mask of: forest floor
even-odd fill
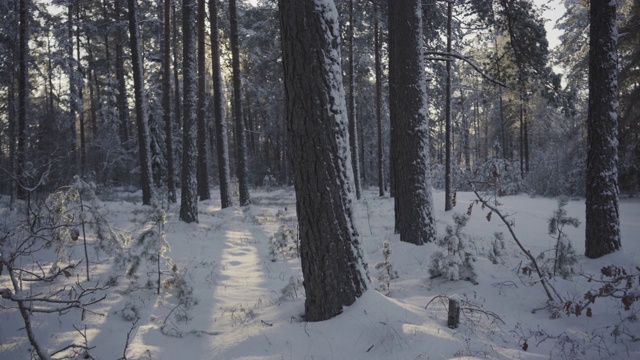
[[[598,298],[588,316],[566,315],[559,301],[555,310],[547,306],[547,298],[536,274],[528,274],[529,261],[509,235],[508,230],[495,214],[488,220],[488,210],[476,204],[466,227],[462,229],[473,264],[477,285],[465,280],[453,281],[429,276],[432,253],[444,250],[432,243],[420,247],[401,242],[393,230],[393,199],[377,196],[377,190],[367,190],[355,207],[356,220],[372,280],[369,290],[339,316],[327,321],[312,323],[303,321],[304,291],[295,241],[297,229],[293,188],[268,190],[263,189],[252,192],[252,205],[221,210],[217,191],[212,191],[214,199],[199,203],[199,223],[186,224],[178,220],[178,205],[168,207],[164,226],[148,222],[153,212],[150,207],[140,205],[140,193],[114,192],[102,198],[101,211],[114,230],[132,240],[124,248],[134,248],[142,231],[157,228],[171,246],[160,262],[163,286],[157,294],[157,265],[151,257],[142,259],[140,268],[133,275],[125,276],[126,269],[94,246],[90,246],[91,282],[84,280],[84,264],[74,269],[66,282],[69,290],[77,284],[111,283],[110,288],[96,292],[95,297],[107,296],[85,312],[75,308],[62,314],[31,314],[36,340],[50,353],[73,342],[87,344],[94,359],[447,359],[451,358],[514,359],[640,359],[639,301],[626,311],[618,298]],[[567,215],[580,219],[580,226],[563,228],[578,254],[573,276],[565,280],[559,275],[548,280],[562,300],[580,302],[587,291],[598,288],[601,275],[601,268],[614,264],[635,275],[640,269],[640,198],[621,199],[620,209],[623,250],[596,260],[584,258],[584,199],[572,199],[566,207]],[[508,214],[519,240],[535,256],[544,252],[550,260],[556,241],[548,233],[548,221],[557,207],[557,199],[519,195],[499,198],[499,209]],[[23,321],[13,301],[0,299],[0,359],[30,359],[32,348],[26,336]],[[476,198],[473,193],[458,193],[455,211],[443,212],[444,193],[434,190],[438,237],[444,236],[446,225],[453,224],[452,213],[465,213]],[[385,295],[377,290],[385,282],[378,280],[381,271],[374,266],[384,260],[381,250],[386,240],[393,252],[388,259],[398,276],[390,281]],[[449,297],[459,297],[463,308],[458,329],[447,328],[447,309]],[[496,232],[504,233],[504,248],[494,262],[489,260]],[[66,259],[83,259],[82,241],[67,244]],[[34,284],[28,290],[30,295],[54,293],[56,284]],[[20,266],[47,266],[47,259],[33,255],[21,260]],[[0,288],[12,288],[5,271],[0,277]],[[630,291],[640,291],[637,277]],[[87,237],[89,245],[96,240],[89,230]],[[0,207],[7,206],[4,197]]]

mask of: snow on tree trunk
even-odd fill
[[[339,41],[338,16],[332,0],[301,1],[297,0],[279,0],[287,113],[287,132],[293,160],[302,267],[306,294],[305,307],[305,320],[318,321],[330,318],[342,312],[342,307],[351,304],[366,291],[368,276],[359,245],[359,235],[353,223],[353,190],[354,182],[351,164],[345,95],[342,79]]]
[[[194,222],[198,222],[197,185],[197,164],[196,133],[197,127],[196,120],[196,75],[195,40],[194,28],[195,24],[195,0],[183,0],[183,9],[183,101],[184,112],[183,121],[183,152],[182,173],[180,219],[188,223]]]
[[[144,88],[142,65],[142,58],[138,25],[137,0],[128,0],[129,20],[129,25],[134,83],[134,89],[136,109],[136,121],[138,133],[140,166],[141,176],[142,200],[143,204],[150,205],[152,200],[152,195],[153,181],[151,169],[151,162],[150,139],[146,104],[144,100],[143,86]]]
[[[389,68],[391,132],[392,140],[391,150],[395,196],[395,226],[400,235],[401,240],[419,245],[433,241],[436,235],[429,170],[429,130],[427,114],[426,84],[422,51],[422,29],[421,4],[420,0],[406,1],[389,0]]]
[[[591,1],[590,16],[589,85],[588,134],[587,147],[586,234],[585,255],[590,258],[598,258],[621,248],[619,221],[617,154],[618,141],[617,126],[617,54],[616,49],[618,35],[616,25],[616,0],[609,1]]]

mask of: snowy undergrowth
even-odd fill
[[[630,314],[615,299],[601,298],[592,305],[592,317],[563,315],[552,320],[543,292],[521,271],[528,261],[508,237],[495,241],[494,233],[506,232],[504,226],[495,220],[487,222],[486,213],[474,211],[463,230],[468,236],[466,250],[477,259],[473,264],[477,285],[467,281],[452,281],[442,277],[430,279],[431,254],[444,250],[432,242],[420,247],[400,242],[393,232],[393,199],[376,197],[376,191],[365,191],[366,204],[360,203],[356,210],[356,221],[362,240],[364,255],[371,266],[382,262],[381,271],[391,266],[397,277],[388,279],[388,297],[378,293],[373,286],[355,303],[334,319],[317,323],[303,323],[304,297],[299,259],[294,256],[272,258],[269,241],[281,230],[295,228],[295,199],[292,189],[274,189],[252,193],[253,205],[220,210],[218,198],[199,203],[199,223],[185,224],[177,220],[177,205],[166,208],[166,222],[161,229],[143,220],[149,215],[136,197],[126,193],[126,201],[116,193],[111,194],[111,201],[104,203],[109,222],[120,233],[134,240],[146,229],[156,229],[170,246],[162,255],[170,259],[182,275],[193,303],[190,307],[181,305],[180,293],[164,288],[156,294],[156,262],[149,262],[137,271],[138,281],[122,277],[122,269],[95,263],[90,270],[98,278],[114,278],[116,282],[96,311],[105,316],[87,316],[83,322],[78,316],[33,317],[35,327],[50,349],[80,336],[73,325],[86,332],[92,355],[98,359],[121,359],[124,348],[128,359],[312,359],[432,359],[462,357],[506,359],[575,358],[637,358],[640,354],[640,344],[621,334],[612,337],[614,327]],[[580,299],[597,285],[579,274],[592,274],[599,278],[601,268],[614,263],[631,271],[640,257],[640,243],[634,242],[640,229],[640,201],[622,200],[620,209],[624,251],[593,261],[578,255],[574,275],[566,279],[558,276],[549,281],[564,298]],[[513,217],[516,232],[535,255],[555,248],[558,240],[549,236],[549,218],[557,208],[556,200],[519,195],[500,198],[502,208]],[[29,359],[29,351],[18,312],[2,300],[0,335],[0,358]],[[446,236],[446,225],[456,228],[450,212],[442,212],[444,195],[436,191],[434,196],[438,230],[441,237]],[[447,328],[447,298],[454,295],[460,297],[462,306],[461,325],[455,330]],[[584,225],[564,227],[563,234],[572,241],[577,254],[583,253]],[[584,224],[584,202],[570,201],[565,206],[566,216],[577,217]],[[458,192],[456,211],[464,212],[474,198],[473,194]],[[624,331],[637,334],[640,330],[637,323],[626,322]],[[163,277],[171,278],[171,267],[163,267]],[[0,275],[0,288],[5,287],[6,277]],[[385,241],[392,252],[383,252]]]

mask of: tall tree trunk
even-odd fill
[[[214,111],[215,122],[216,142],[218,165],[218,170],[220,187],[221,207],[226,208],[232,205],[230,190],[230,181],[229,158],[226,121],[224,113],[222,83],[220,64],[220,45],[218,29],[217,6],[217,0],[209,0],[209,4],[211,35],[212,70]]]
[[[453,145],[452,136],[452,116],[451,93],[451,64],[453,59],[449,58],[446,62],[445,104],[445,186],[445,211],[449,211],[453,209],[453,198],[452,185],[453,181],[452,176],[452,149]],[[452,12],[452,3],[448,1],[447,6],[447,53],[451,53],[451,34]]]
[[[424,62],[421,51],[423,42],[421,0],[399,1],[389,0],[389,73],[390,95],[390,113],[393,125],[392,134],[393,139],[392,146],[393,176],[395,183],[395,228],[400,234],[401,241],[410,242],[418,245],[435,240],[436,232],[431,191],[429,151],[429,127],[428,120],[426,82],[424,71]]]
[[[236,0],[229,0],[230,32],[230,38],[232,57],[233,87],[234,95],[234,109],[236,140],[237,175],[239,183],[239,200],[240,206],[250,205],[250,199],[248,183],[247,156],[246,139],[242,110],[242,92],[240,66],[238,30],[237,13]]]
[[[616,1],[591,1],[590,8],[589,90],[587,157],[586,220],[586,234],[585,255],[590,258],[597,258],[615,251],[621,248],[618,190],[617,149],[618,145],[617,120],[617,54]]]
[[[196,89],[197,76],[196,71],[195,40],[194,28],[196,5],[194,0],[183,0],[183,15],[183,97],[184,110],[183,123],[183,154],[182,173],[180,219],[185,222],[189,223],[198,221],[197,186],[197,153],[196,142],[197,138]]]
[[[175,168],[173,134],[173,124],[171,104],[171,24],[171,0],[163,0],[163,60],[162,89],[163,95],[162,99],[163,117],[165,128],[165,142],[167,157],[167,181],[168,201],[172,203],[177,203],[175,180]]]
[[[81,44],[80,37],[81,29],[79,24],[81,24],[80,11],[80,2],[77,2],[75,8],[78,25],[76,29],[76,50],[77,72],[77,98],[76,109],[78,113],[80,136],[79,143],[80,141],[79,168],[81,172],[86,171],[86,130],[84,104],[84,83],[85,71],[82,66],[81,59]]]
[[[353,174],[347,170],[351,160],[348,139],[347,119],[341,71],[338,22],[336,9],[332,1],[321,1],[279,0],[287,113],[287,131],[292,149],[300,241],[301,260],[306,298],[305,303],[305,321],[321,321],[340,314],[345,306],[352,304],[367,288],[366,269],[359,246],[359,235],[353,222]]]
[[[349,19],[348,36],[349,42],[348,46],[349,58],[348,72],[349,84],[348,109],[349,135],[349,139],[352,157],[352,167],[354,175],[356,196],[359,201],[361,198],[360,169],[357,126],[356,114],[355,91],[354,64],[354,52],[353,48],[354,38],[353,0],[349,0]]]
[[[128,0],[129,26],[131,49],[134,84],[134,89],[136,113],[136,119],[139,147],[139,156],[141,177],[142,201],[143,205],[150,205],[152,201],[153,181],[151,167],[151,162],[150,139],[147,112],[143,90],[144,85],[143,76],[143,68],[138,23],[137,0]]]
[[[17,188],[18,194],[18,198],[25,198],[28,196],[24,186],[27,185],[27,179],[24,174],[25,166],[27,159],[27,129],[29,102],[28,66],[29,50],[28,44],[29,32],[28,16],[29,12],[28,6],[28,0],[20,0],[19,7],[19,40],[18,59],[19,65],[18,82],[17,139],[17,177],[22,185]]]
[[[377,131],[377,166],[378,178],[379,196],[385,196],[384,171],[384,153],[382,137],[382,113],[381,109],[382,105],[382,74],[380,54],[380,43],[381,39],[379,27],[379,20],[380,12],[378,8],[378,2],[374,2],[374,39],[375,77],[376,109]]]
[[[126,41],[126,33],[121,26],[118,26],[115,43],[116,63],[116,70],[117,88],[118,92],[116,96],[117,108],[118,108],[120,133],[121,144],[126,145],[129,141],[129,110],[128,105],[124,66],[124,59],[123,46]],[[114,4],[116,21],[119,23],[124,22],[122,15],[121,0],[115,0]]]
[[[175,2],[172,2],[173,28],[173,69],[174,77],[175,97],[174,95],[175,109],[174,107],[176,121],[175,122],[179,129],[182,127],[182,121],[183,117],[182,110],[182,98],[180,90],[180,78],[179,74],[181,66],[179,62],[179,44],[178,27],[177,14]],[[180,154],[176,154],[177,157]]]
[[[206,75],[205,64],[205,0],[197,0],[197,34],[198,38],[197,55],[197,68],[198,72],[197,89],[197,149],[198,153],[197,164],[197,172],[198,192],[200,200],[207,200],[211,198],[209,181],[208,160],[207,132],[208,128],[205,116],[206,98],[205,79]]]

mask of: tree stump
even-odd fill
[[[448,319],[448,328],[454,329],[458,327],[460,315],[460,301],[458,295],[454,295],[449,298]]]

